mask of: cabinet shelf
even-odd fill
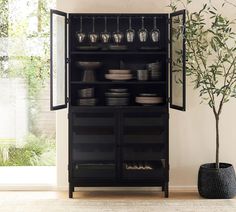
[[[83,85],[121,85],[119,84],[126,85],[165,85],[166,83],[166,81],[100,81],[90,82],[74,81],[69,82],[72,84]]]
[[[71,55],[165,55],[168,53],[165,51],[73,51],[72,50]]]
[[[114,109],[124,109],[128,111],[128,109],[131,109],[131,112],[134,109],[141,109],[142,111],[149,110],[153,110],[162,112],[167,111],[166,105],[164,104],[160,105],[150,106],[132,106],[134,105],[126,106],[70,106],[71,111],[77,112],[75,111],[80,110],[92,110],[97,109],[101,110]]]

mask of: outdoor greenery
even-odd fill
[[[215,118],[216,136],[216,168],[219,168],[219,154],[220,136],[219,123],[224,104],[228,102],[232,97],[236,97],[236,34],[233,28],[236,20],[229,20],[226,16],[221,14],[217,8],[213,6],[213,1],[206,2],[200,11],[191,11],[187,9],[192,6],[193,0],[175,0],[169,5],[174,12],[179,8],[186,8],[186,19],[186,67],[188,76],[191,78],[195,88],[199,90],[199,94],[202,100],[207,102],[209,106],[212,110]],[[229,1],[222,1],[222,7],[229,5],[236,6]]]
[[[0,53],[0,78],[23,78],[27,86],[28,116],[29,135],[24,141],[25,145],[20,147],[12,145],[9,148],[9,144],[0,144],[0,165],[55,165],[55,143],[55,138],[48,138],[39,131],[37,127],[37,118],[40,109],[38,102],[40,93],[49,79],[49,69],[50,61],[49,57],[50,15],[50,7],[54,4],[55,0],[25,0],[21,3],[27,5],[21,13],[25,11],[26,15],[21,18],[17,18],[19,11],[14,11],[15,15],[10,13],[10,5],[15,5],[16,8],[19,3],[19,0],[0,0],[0,39],[6,39],[20,41],[20,43],[10,42],[10,46],[7,48],[1,48],[5,51]],[[7,161],[2,157],[7,148],[9,159]],[[32,21],[37,25],[32,27]]]
[[[55,142],[54,138],[49,138],[41,136],[42,137],[38,137],[32,134],[31,134],[27,136],[25,145],[22,147],[18,147],[14,145],[9,146],[8,149],[8,160],[3,159],[3,154],[0,154],[0,166],[43,166],[45,165],[50,166],[55,165],[56,149]]]

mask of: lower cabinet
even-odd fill
[[[69,125],[70,132],[69,141],[69,169],[70,197],[73,197],[73,192],[75,187],[86,186],[160,186],[165,193],[166,198],[168,195],[169,168],[168,147],[168,114],[163,111],[158,112],[148,109],[138,110],[134,108],[129,110],[113,109],[105,110],[96,108],[96,110],[88,109],[84,110],[78,109],[72,110],[70,114]]]
[[[98,181],[102,179],[113,180],[115,180],[116,174],[116,164],[114,163],[84,163],[86,164],[80,163],[75,163],[73,167],[73,177],[76,178],[80,178],[86,180],[84,181],[89,180]]]

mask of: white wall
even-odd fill
[[[170,184],[172,188],[192,188],[196,186],[197,180],[197,172],[200,164],[207,162],[213,162],[215,157],[214,128],[214,121],[212,113],[208,106],[199,104],[200,100],[198,96],[198,92],[194,91],[188,79],[187,92],[187,111],[185,112],[170,110]],[[114,13],[112,12],[125,13],[141,13],[148,12],[152,13],[165,12],[170,12],[166,6],[169,1],[163,0],[147,0],[143,1],[139,0],[128,0],[124,1],[110,0],[72,0],[68,1],[62,0],[57,0],[57,9],[69,12],[82,12],[86,13],[101,12]],[[236,168],[236,135],[235,131],[236,109],[236,99],[226,105],[222,115],[221,128],[221,149],[220,156],[222,161],[233,163]],[[59,186],[64,187],[67,183],[67,124],[67,110],[57,112],[57,130],[58,152],[58,182]],[[229,7],[223,11],[232,18],[236,18],[236,12],[235,8]],[[198,9],[205,0],[197,0],[191,9]],[[219,6],[222,1],[215,1]]]

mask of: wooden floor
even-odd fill
[[[147,199],[151,200],[160,199],[164,198],[163,193],[158,191],[77,191],[79,192],[74,192],[74,198],[77,199],[92,199],[96,200],[101,199],[107,200],[108,199],[120,199],[118,200],[127,199],[131,199],[135,200],[142,199]],[[20,199],[67,199],[68,197],[68,192],[60,191],[61,192],[45,191],[0,191],[0,198],[1,200],[8,199],[6,200],[15,199],[13,200]],[[170,199],[201,199],[198,194],[197,192],[170,192],[169,200]]]

